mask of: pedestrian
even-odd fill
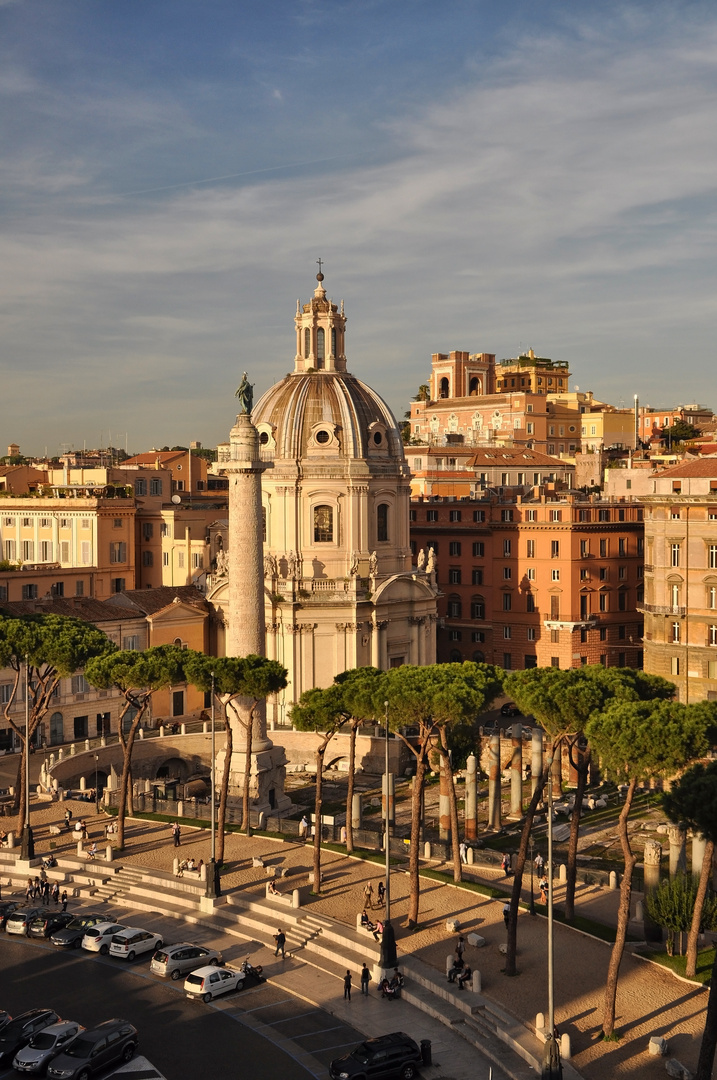
[[[469,981],[472,977],[472,970],[469,965],[466,965],[461,973],[457,978],[457,982],[459,990],[463,990],[465,987],[465,983]]]
[[[181,841],[181,831],[178,822],[175,822],[174,831],[174,846],[179,848]]]
[[[72,811],[67,807],[64,817],[65,827],[67,831],[70,831],[71,827]]]
[[[364,890],[364,907],[368,909],[373,909],[373,887],[370,881],[366,883]]]
[[[286,938],[283,930],[279,929],[278,928],[277,933],[274,937],[276,944],[275,956],[278,956],[280,951],[283,960],[285,957],[285,946]]]
[[[379,880],[377,888],[377,901],[379,907],[383,907],[385,903],[385,894],[386,890],[384,880]]]
[[[370,979],[370,972],[365,962],[363,962],[360,978],[361,991],[362,995],[368,996],[368,987]]]
[[[61,896],[62,908],[61,907],[62,912],[66,912],[67,910],[68,897],[66,889],[64,889]]]
[[[42,889],[40,879],[37,875],[34,880],[33,894],[33,898],[35,898],[39,895],[41,895]]]
[[[51,888],[49,880],[46,880],[43,885],[43,901],[45,904],[49,904],[50,894],[50,888]]]
[[[352,979],[350,970],[347,970],[344,979],[344,1000],[348,999],[350,1002],[351,998],[351,993]]]
[[[544,865],[544,861],[542,856],[539,852],[535,858],[534,862],[536,873],[540,876],[542,873]]]
[[[503,909],[503,914],[504,922],[507,929],[509,925],[511,911],[511,907],[510,903],[505,903]]]
[[[306,842],[309,823],[305,814],[301,820],[299,826],[299,838],[304,842]]]
[[[59,884],[56,880],[52,887],[52,898],[56,906],[59,902]]]
[[[511,867],[510,858],[509,854],[505,853],[502,858],[502,863],[501,863],[503,871],[506,876],[509,876]]]
[[[28,905],[34,897],[34,890],[32,880],[31,878],[28,878],[28,882],[26,890],[26,902]]]
[[[543,876],[539,882],[539,886],[541,897],[541,902],[547,905],[548,901],[548,881],[546,876]]]
[[[460,860],[462,864],[467,864],[467,845],[464,839],[459,845],[459,852]]]
[[[465,948],[465,941],[463,936],[459,934],[458,942],[457,942],[455,951],[458,956],[462,959]]]

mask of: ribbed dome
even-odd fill
[[[252,410],[252,420],[260,433],[263,457],[298,459],[315,452],[352,459],[385,457],[399,463],[405,461],[403,446],[395,418],[387,405],[376,392],[347,372],[323,371],[319,372],[295,372],[270,388],[260,399]]]

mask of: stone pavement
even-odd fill
[[[649,1078],[664,1075],[664,1062],[646,1054],[650,1034],[665,1035],[675,1056],[694,1070],[703,1026],[707,992],[675,979],[669,972],[626,953],[621,967],[617,1021],[622,1037],[618,1043],[603,1043],[599,1037],[604,982],[611,946],[556,923],[556,1018],[561,1031],[570,1032],[575,1066],[588,1080],[638,1075]],[[452,950],[454,939],[444,928],[447,916],[458,918],[462,931],[477,930],[488,942],[483,950],[468,949],[468,962],[481,971],[485,995],[530,1026],[537,1011],[546,1011],[546,919],[521,913],[519,924],[519,977],[509,980],[502,974],[503,958],[497,947],[505,940],[500,901],[426,879],[422,882],[421,927],[412,935],[404,925],[407,908],[407,876],[399,870],[392,875],[393,917],[397,927],[399,953],[409,953],[431,966],[437,974],[445,971],[445,955]],[[259,855],[292,871],[289,879],[279,881],[280,889],[299,886],[311,868],[312,852],[299,843],[228,834],[224,888],[239,897],[264,899],[265,872],[251,867],[251,856]],[[370,879],[376,888],[382,867],[325,851],[321,860],[327,877],[321,897],[311,897],[304,911],[329,916],[352,927],[363,904],[363,885]],[[174,856],[168,824],[150,821],[133,821],[129,824],[127,849],[122,855],[122,864],[169,870]],[[618,893],[586,885],[578,891],[578,911],[603,922],[615,921]],[[180,855],[208,859],[209,852],[207,832],[184,829]],[[33,811],[33,819],[43,822],[38,831],[38,850],[48,849],[48,824],[61,818],[64,807],[55,804]],[[509,887],[500,871],[476,867],[470,875],[487,883]],[[74,803],[73,814],[86,814],[90,833],[102,834],[91,804]],[[76,847],[64,834],[59,839],[58,854]],[[336,986],[329,996],[335,1008],[343,1009]]]

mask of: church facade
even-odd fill
[[[412,566],[409,538],[410,475],[396,418],[380,396],[348,371],[345,350],[346,317],[343,308],[327,298],[321,273],[312,299],[303,306],[297,301],[294,370],[253,404],[251,419],[258,432],[260,457],[266,468],[262,471],[263,591],[267,657],[280,661],[288,670],[289,685],[279,702],[269,702],[268,722],[286,723],[288,707],[308,688],[330,685],[335,675],[351,667],[370,665],[385,669],[406,663],[423,665],[435,662],[437,587],[434,561]],[[219,652],[231,639],[230,578],[241,568],[241,551],[237,551],[241,510],[230,503],[227,542],[208,596],[227,632],[218,635]]]

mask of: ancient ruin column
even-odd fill
[[[552,790],[553,798],[559,800],[562,798],[562,748],[560,745],[554,753],[550,774],[552,785]]]
[[[706,841],[705,837],[698,833],[693,833],[691,847],[691,868],[692,876],[696,879],[700,879],[706,846]]]
[[[440,761],[439,784],[439,838],[450,842],[451,836],[450,795],[450,783],[443,756],[441,755]]]
[[[488,816],[488,827],[496,831],[501,829],[501,781],[500,758],[500,734],[491,736],[490,743],[489,773]]]
[[[362,798],[360,793],[354,793],[352,798],[351,815],[352,827],[359,830],[362,826]]]
[[[523,809],[522,804],[522,723],[515,723],[512,727],[511,786],[511,817],[521,817]]]
[[[543,734],[541,728],[533,727],[531,748],[532,752],[531,761],[531,794],[533,794],[540,780],[542,774],[543,764]]]
[[[679,873],[686,872],[686,830],[683,824],[672,824],[668,826],[668,836],[670,845],[669,858],[669,867],[670,877],[674,877]]]
[[[474,839],[477,834],[477,763],[475,755],[469,755],[466,764],[466,775],[464,817],[464,834],[467,839]]]
[[[660,867],[662,855],[662,847],[659,842],[649,839],[645,843],[643,860],[644,870],[644,891],[645,897],[659,885],[660,879]],[[644,931],[646,940],[659,942],[662,938],[662,929],[652,922],[645,909],[644,918]]]

